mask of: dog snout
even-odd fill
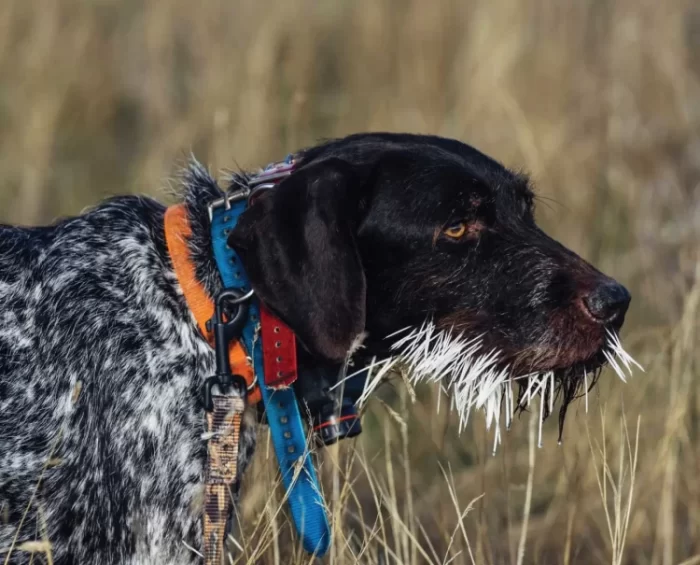
[[[606,323],[621,324],[629,306],[631,299],[630,294],[626,288],[615,281],[607,280],[597,285],[589,294],[584,297],[583,302],[587,310],[593,318],[601,323]]]

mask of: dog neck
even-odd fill
[[[193,158],[181,174],[181,198],[187,209],[187,214],[192,234],[187,243],[195,268],[196,276],[211,298],[217,296],[222,290],[221,278],[212,251],[212,241],[208,205],[212,202],[223,197],[225,193],[206,168]],[[234,173],[229,176],[229,190],[242,186],[246,186],[250,175],[243,173]]]

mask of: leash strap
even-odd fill
[[[232,503],[229,488],[237,479],[237,464],[242,414],[245,408],[245,401],[239,396],[212,394],[213,410],[206,415],[208,433],[204,515],[203,528],[205,565],[221,565],[223,561],[227,522],[231,513]]]
[[[249,304],[249,321],[244,327],[242,334],[243,340],[250,357],[265,407],[273,444],[294,523],[306,551],[321,556],[327,552],[330,544],[330,529],[320,488],[307,443],[299,409],[294,391],[290,386],[296,378],[296,353],[293,334],[289,328],[258,304],[254,297]],[[235,251],[227,245],[228,234],[235,226],[247,204],[245,199],[231,202],[226,206],[212,207],[211,224],[214,255],[225,287],[248,292],[250,288],[243,266]]]

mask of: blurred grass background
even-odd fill
[[[33,224],[76,213],[110,194],[143,193],[158,196],[190,150],[212,168],[257,167],[321,139],[366,130],[427,132],[463,139],[512,167],[531,172],[540,196],[538,218],[551,234],[629,287],[634,298],[624,333],[626,346],[647,368],[625,386],[607,371],[591,399],[588,415],[581,401],[569,411],[563,446],[557,447],[555,421],[546,423],[544,449],[534,449],[529,414],[518,420],[495,457],[491,456],[492,437],[478,417],[460,438],[444,408],[436,415],[436,391],[422,390],[415,404],[400,382],[386,388],[365,419],[366,433],[354,444],[324,453],[327,496],[337,525],[332,563],[561,563],[700,564],[700,404],[697,381],[700,363],[700,5],[689,0],[360,0],[271,2],[267,0],[52,1],[1,0],[0,5],[0,221]],[[240,562],[271,563],[307,562],[289,539],[288,524],[272,510],[264,434],[256,466],[247,478]],[[465,516],[469,501],[480,496]]]

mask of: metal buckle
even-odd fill
[[[267,171],[263,171],[252,177],[248,181],[248,187],[240,189],[234,192],[225,194],[222,198],[215,200],[208,205],[208,212],[210,223],[213,219],[213,210],[223,207],[227,210],[231,210],[231,203],[242,200],[249,199],[254,192],[274,188],[279,180],[289,176],[293,173],[295,164],[293,160],[288,159],[274,165]]]
[[[248,188],[243,188],[239,190],[225,195],[221,198],[213,201],[208,205],[208,211],[210,223],[213,219],[213,214],[214,210],[223,207],[227,210],[231,210],[231,203],[247,199],[252,191]]]

